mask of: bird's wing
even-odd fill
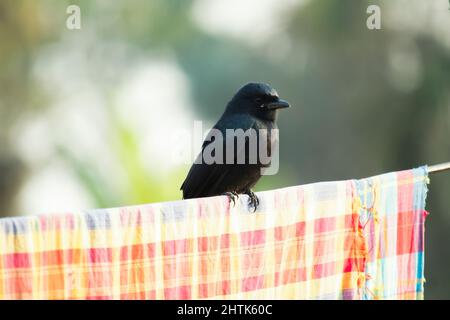
[[[217,194],[221,188],[223,180],[227,177],[232,166],[228,165],[199,163],[201,164],[193,164],[187,176],[180,189],[183,190],[183,196],[185,199]],[[221,119],[213,128],[221,131],[225,142],[224,148],[228,149],[226,145],[235,141],[229,141],[225,139],[226,135],[226,129],[241,128],[239,129],[247,130],[255,127],[255,121],[253,118],[246,116],[235,115]],[[202,150],[198,157],[202,157],[205,147],[211,143],[211,133],[209,133],[202,146]],[[236,151],[235,157],[235,162],[239,153],[244,151],[242,147]]]
[[[183,198],[185,199],[202,197],[211,195],[218,194],[217,190],[222,180],[226,177],[229,170],[226,166],[214,164],[206,165],[208,164],[193,164],[181,188],[183,191]]]

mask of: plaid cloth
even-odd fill
[[[318,183],[258,193],[261,205],[256,214],[247,208],[247,196],[240,196],[234,208],[225,196],[130,207],[53,215],[0,219],[0,299],[201,299],[205,298],[252,299],[423,299],[423,285],[425,200],[427,191],[427,167],[417,169],[386,174],[366,179]]]

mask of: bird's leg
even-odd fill
[[[229,192],[226,192],[221,195],[224,195],[228,196],[229,200],[233,202],[233,208],[235,205],[235,200],[240,197],[239,196],[237,192],[233,191]]]
[[[259,204],[259,200],[255,193],[251,190],[250,189],[245,192],[249,197],[249,206],[254,208],[254,211],[252,212],[255,212]]]

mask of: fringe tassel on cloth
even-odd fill
[[[0,219],[0,299],[357,299],[423,299],[424,267],[424,237],[425,203],[428,179],[427,167],[381,175],[366,179],[318,183],[258,193],[261,205],[255,213],[247,207],[248,196],[240,196],[234,208],[224,196],[120,208],[62,214]]]

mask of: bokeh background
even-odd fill
[[[450,160],[450,3],[446,0],[387,0],[383,1],[341,0],[245,0],[123,0],[109,1],[1,0],[0,5],[0,216],[12,216],[126,205],[180,199],[179,187],[190,165],[170,162],[172,143],[168,137],[172,130],[182,128],[192,131],[194,119],[213,124],[234,92],[244,83],[254,80],[271,83],[294,107],[280,114],[280,172],[275,176],[263,177],[256,190],[262,190],[319,181],[358,178]],[[426,298],[450,298],[450,172],[432,176],[427,206],[431,214],[427,219],[426,242]],[[381,6],[382,30],[368,30],[366,9],[370,3]],[[68,30],[66,8],[70,3],[81,6],[81,30]]]

